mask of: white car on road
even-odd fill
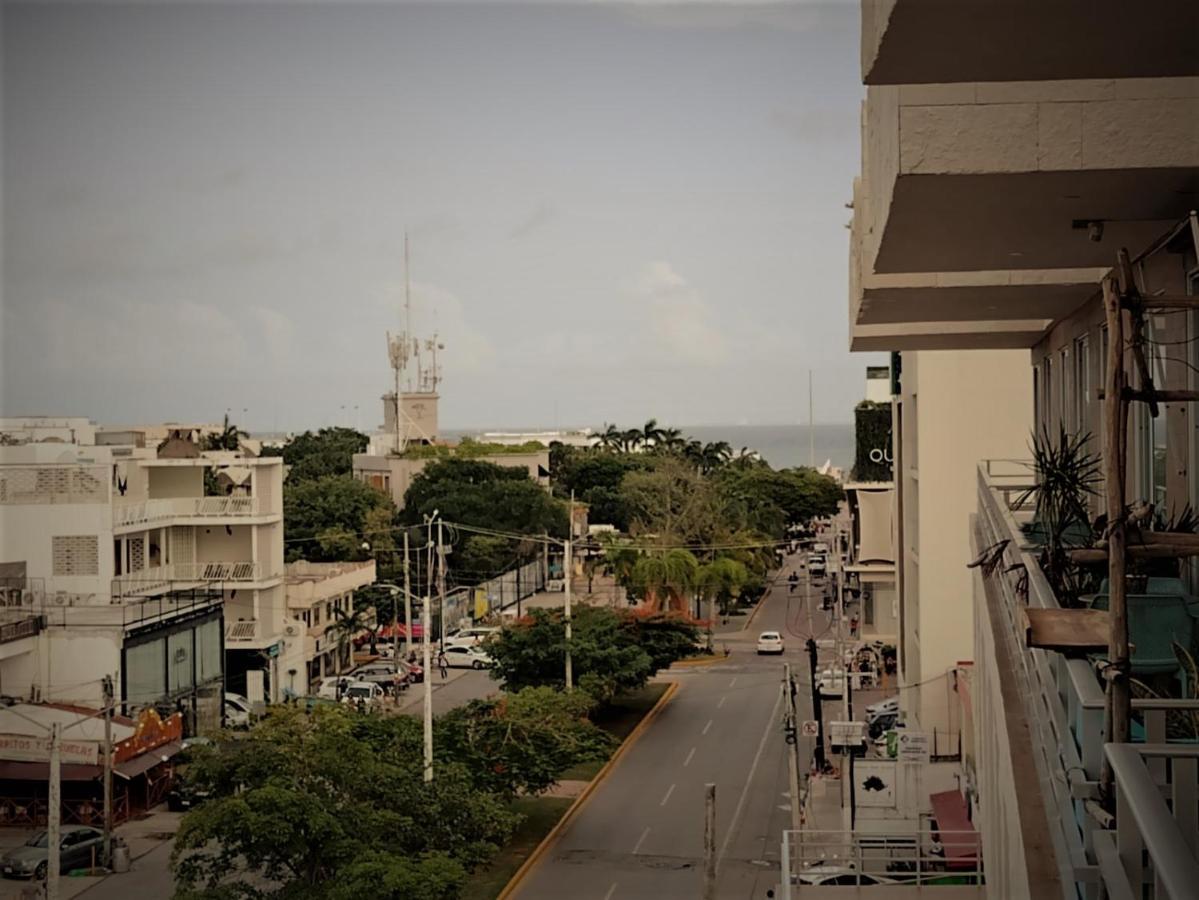
[[[765,631],[760,634],[757,644],[757,652],[759,655],[764,654],[782,654],[784,651],[784,642],[781,634],[777,631]]]
[[[493,661],[489,655],[473,647],[465,646],[447,646],[443,650],[448,667],[463,667],[477,669],[483,669],[491,666]]]
[[[446,648],[459,646],[470,647],[477,647],[488,638],[500,632],[500,627],[476,627],[464,628],[446,635],[445,644]]]

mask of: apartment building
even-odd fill
[[[195,446],[182,439],[171,446],[170,458],[160,458],[153,449],[38,443],[0,447],[0,560],[4,569],[4,627],[36,619],[38,632],[0,646],[0,691],[9,696],[100,706],[102,676],[115,676],[118,699],[127,715],[147,706],[183,712],[188,731],[205,729],[221,722],[223,690],[262,690],[262,699],[281,699],[287,669],[302,669],[303,640],[285,634],[281,459],[238,460],[251,471],[247,493],[234,496],[217,489],[214,471],[221,465],[200,455]]]
[[[923,683],[950,665],[968,633],[973,670],[959,682],[959,705],[971,713],[973,771],[961,788],[983,840],[988,897],[1191,898],[1199,881],[1199,787],[1192,743],[1178,743],[1177,717],[1191,715],[1199,704],[1186,698],[1133,700],[1133,742],[1111,744],[1104,733],[1104,684],[1091,658],[1030,645],[1027,610],[1065,609],[1041,568],[1026,491],[1037,486],[1028,459],[1032,423],[1043,434],[1101,432],[1107,337],[1101,282],[1115,271],[1123,319],[1138,325],[1119,356],[1134,390],[1194,390],[1199,324],[1191,298],[1199,289],[1199,100],[1199,5],[1178,0],[1029,3],[1023,2],[933,3],[916,0],[865,0],[862,5],[863,131],[861,176],[854,186],[849,313],[853,349],[903,351],[903,385],[897,406],[904,678]],[[1158,415],[1135,403],[1127,432],[1127,495],[1176,513],[1197,498],[1195,409],[1185,393],[1161,400]],[[1175,640],[1193,632],[1193,577],[1169,580],[1180,614],[1165,628]],[[1133,645],[1149,646],[1162,603],[1153,596],[1130,608]],[[954,560],[998,551],[997,564],[964,572]],[[917,715],[931,719],[937,702],[922,695]],[[1101,785],[1105,764],[1113,775],[1111,794]],[[1129,347],[1146,350],[1143,371]],[[1177,680],[1164,677],[1160,688],[1176,691]]]
[[[376,581],[376,561],[319,563],[300,560],[286,565],[286,596],[289,615],[293,623],[302,627],[305,638],[303,654],[304,664],[302,685],[298,680],[293,689],[305,694],[315,689],[323,677],[348,671],[352,666],[352,634],[336,626],[341,622],[353,621],[354,597],[356,591]]]

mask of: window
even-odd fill
[[[1090,430],[1089,411],[1091,407],[1092,395],[1090,373],[1089,338],[1085,335],[1075,340],[1075,399],[1074,422],[1077,431],[1081,434],[1087,434]]]
[[[1053,359],[1049,354],[1045,359],[1043,384],[1044,400],[1043,405],[1044,423],[1047,435],[1051,431],[1050,426],[1054,419],[1053,400],[1054,396]]]
[[[1041,375],[1039,367],[1033,367],[1034,418],[1034,435],[1043,431],[1044,412],[1041,394]]]
[[[1069,363],[1069,354],[1067,349],[1063,349],[1060,353],[1060,363],[1058,409],[1058,419],[1069,430],[1075,423],[1070,421],[1071,416],[1070,391],[1071,370]]]
[[[54,576],[94,576],[99,574],[98,561],[99,555],[97,535],[85,535],[83,536],[52,536],[52,570]]]

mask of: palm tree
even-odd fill
[[[680,429],[674,428],[666,428],[661,430],[655,445],[666,452],[672,452],[676,453],[680,451],[688,444]]]
[[[249,437],[248,433],[230,422],[229,414],[225,412],[221,433],[208,435],[204,440],[204,449],[211,450],[223,450],[234,451],[239,449],[240,439]]]
[[[602,448],[610,450],[617,450],[621,449],[621,445],[623,433],[616,425],[605,423],[604,428],[598,435],[599,444]]]
[[[642,556],[635,565],[632,577],[633,583],[642,594],[647,607],[654,611],[660,611],[664,605],[681,611],[684,599],[694,586],[695,575],[699,565],[696,557],[687,550],[676,548],[660,554],[650,554]]]
[[[626,452],[631,452],[641,446],[643,441],[643,432],[635,428],[622,431],[621,440],[621,449]]]
[[[615,582],[627,591],[632,587],[632,577],[635,566],[640,557],[640,552],[609,538],[603,539],[602,564],[604,573],[613,578]]]
[[[641,441],[646,447],[656,445],[661,441],[663,434],[663,430],[659,428],[656,419],[651,419],[646,421],[645,425],[641,431]]]
[[[703,444],[700,461],[701,472],[707,473],[717,469],[728,463],[733,456],[732,448],[725,440]]]

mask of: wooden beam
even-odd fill
[[[1126,597],[1125,513],[1122,431],[1128,405],[1123,396],[1124,378],[1122,355],[1124,341],[1121,302],[1111,278],[1104,278],[1102,284],[1105,314],[1109,335],[1104,407],[1104,445],[1103,462],[1106,510],[1110,531],[1108,538],[1109,613],[1109,639],[1108,654],[1111,665],[1108,671],[1105,738],[1110,742],[1127,743],[1130,738],[1131,696],[1128,678],[1130,658]],[[1102,780],[1106,796],[1113,797],[1114,776],[1105,755]],[[1121,274],[1130,278],[1132,270],[1123,268],[1127,261],[1127,252],[1120,251]]]
[[[1199,390],[1155,390],[1152,395],[1156,400],[1163,402],[1199,402]],[[1148,392],[1126,387],[1122,391],[1123,398],[1129,401],[1146,402],[1150,399]],[[1106,400],[1106,392],[1105,388],[1099,388],[1096,393],[1098,400]]]
[[[1107,649],[1110,629],[1109,615],[1106,611],[1087,609],[1050,609],[1024,608],[1026,646],[1076,655],[1101,652]]]
[[[1142,297],[1138,298],[1133,302],[1142,309],[1149,310],[1194,309],[1199,309],[1199,296],[1177,295],[1157,295],[1159,296]]]
[[[1165,544],[1134,544],[1126,547],[1126,553],[1128,557],[1136,559],[1181,558],[1199,556],[1199,548],[1189,548]],[[1066,550],[1066,554],[1073,562],[1081,564],[1105,562],[1109,557],[1108,549],[1097,547],[1095,548],[1081,548]]]
[[[1137,546],[1153,545],[1164,546],[1172,546],[1180,548],[1199,550],[1199,534],[1180,532],[1148,531],[1131,531],[1127,536],[1127,545],[1130,549]]]

